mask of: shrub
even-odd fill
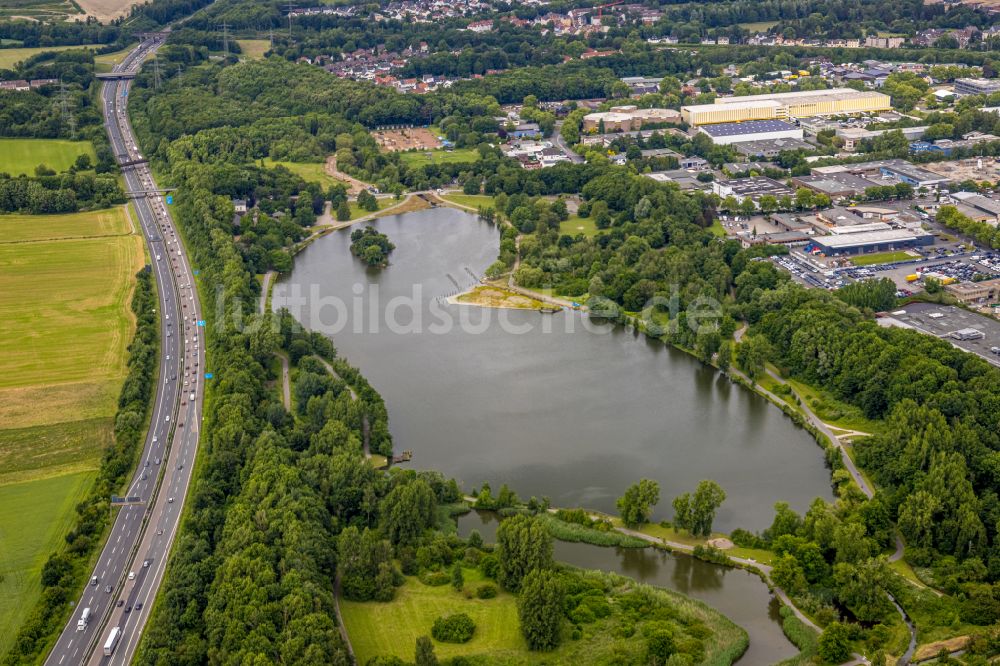
[[[452,581],[449,573],[441,571],[425,571],[419,575],[419,580],[426,585],[435,587],[447,584]]]
[[[570,620],[577,624],[588,624],[594,622],[596,618],[593,612],[585,605],[581,605],[572,610],[569,615]]]
[[[432,629],[432,635],[437,641],[452,643],[464,643],[469,641],[473,636],[475,629],[475,625],[473,621],[467,614],[461,613],[451,615],[438,617],[434,622]]]
[[[497,597],[497,590],[496,586],[490,583],[484,583],[477,587],[475,594],[478,599],[489,599]]]

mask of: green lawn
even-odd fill
[[[41,568],[51,552],[64,545],[64,537],[71,526],[74,514],[73,509],[85,496],[94,478],[93,471],[73,474],[28,482],[0,486],[0,654],[6,654],[19,626],[28,612],[32,610],[41,591],[40,576]]]
[[[490,207],[494,206],[494,197],[486,195],[468,195],[460,193],[449,193],[441,196],[441,198],[447,201],[472,208],[474,210],[480,207]]]
[[[461,163],[476,162],[479,158],[478,150],[471,148],[450,150],[442,149],[431,151],[412,151],[399,153],[402,162],[411,167],[421,167],[428,164]]]
[[[85,46],[51,46],[48,47],[7,48],[0,49],[0,69],[12,69],[16,63],[23,61],[39,53],[71,50],[76,49],[85,49],[89,47]]]
[[[601,581],[602,587],[610,592],[611,616],[581,625],[581,636],[574,641],[567,635],[556,650],[544,653],[528,651],[520,633],[516,599],[503,591],[495,598],[481,601],[471,594],[484,580],[478,570],[463,568],[465,592],[457,592],[449,585],[430,587],[411,577],[396,592],[396,598],[389,603],[341,601],[344,623],[360,665],[379,655],[393,655],[408,661],[413,659],[415,642],[418,637],[430,635],[434,620],[439,616],[461,612],[469,615],[477,627],[469,643],[457,645],[432,641],[438,659],[465,656],[490,664],[579,664],[642,663],[645,646],[641,625],[631,638],[618,637],[615,630],[623,620],[615,610],[615,596],[646,588],[683,627],[700,622],[712,631],[704,642],[706,664],[729,663],[729,655],[739,651],[746,640],[746,633],[708,606],[671,591],[637,585],[633,580],[614,575],[585,572],[579,575]]]
[[[519,632],[515,597],[501,592],[496,598],[487,600],[467,599],[448,585],[434,587],[426,586],[415,578],[408,578],[404,586],[397,590],[396,599],[390,603],[341,601],[341,606],[344,622],[359,663],[363,664],[376,655],[396,655],[407,660],[412,659],[416,638],[431,633],[431,627],[436,617],[457,612],[467,613],[476,623],[476,633],[468,643],[461,645],[448,644],[434,641],[437,657],[444,658],[460,655],[510,653],[526,652],[526,645]],[[472,590],[484,580],[478,570],[464,569],[466,588]]]
[[[336,184],[341,182],[326,173],[324,163],[303,163],[283,161],[275,161],[269,158],[263,160],[265,167],[272,168],[279,165],[285,167],[291,172],[310,182],[317,182],[325,189]]]
[[[58,172],[64,171],[72,165],[79,154],[89,154],[94,161],[97,157],[90,141],[75,141],[48,139],[0,139],[0,172],[6,172],[14,176],[25,174],[34,174],[36,166],[43,164]]]
[[[860,255],[851,259],[852,263],[857,266],[864,266],[912,260],[917,257],[907,251],[901,250],[879,253]]]
[[[750,32],[765,32],[779,23],[776,21],[760,21],[758,22],[753,22],[739,23],[738,25]]]
[[[586,237],[594,237],[600,230],[596,226],[592,217],[582,218],[572,214],[567,220],[560,222],[559,233],[574,236],[582,234]]]
[[[245,39],[243,40],[236,40],[240,47],[243,55],[249,59],[254,60],[263,58],[265,53],[270,49],[270,41],[265,39]]]
[[[709,230],[714,236],[719,237],[724,237],[727,235],[725,230],[721,223],[718,219],[714,219],[712,224]]]

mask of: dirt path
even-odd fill
[[[331,176],[348,184],[348,195],[355,196],[362,191],[368,189],[370,185],[359,180],[337,169],[336,155],[330,155],[327,159],[325,166],[326,173]]]
[[[285,354],[279,352],[277,355],[281,361],[282,369],[282,396],[284,405],[287,411],[291,412],[291,397],[290,382],[289,359]]]
[[[274,271],[269,271],[264,274],[261,288],[261,292],[259,304],[259,311],[262,315],[266,310],[267,298],[269,294],[270,284],[274,277],[275,273]]]

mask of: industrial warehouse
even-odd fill
[[[803,130],[787,122],[780,120],[761,120],[735,123],[722,123],[699,126],[698,130],[710,137],[713,142],[718,145],[727,145],[739,143],[781,139],[803,139]]]
[[[768,95],[735,96],[717,98],[713,104],[682,106],[681,111],[683,121],[693,126],[722,123],[735,123],[760,120],[777,120],[825,115],[870,113],[891,110],[890,96],[874,91],[857,91],[846,87],[824,90],[791,92]]]

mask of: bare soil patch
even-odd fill
[[[408,128],[410,129],[387,130],[378,130],[373,133],[374,138],[384,152],[399,152],[413,149],[420,150],[432,150],[442,147],[442,143],[437,138],[435,134],[426,128]]]

